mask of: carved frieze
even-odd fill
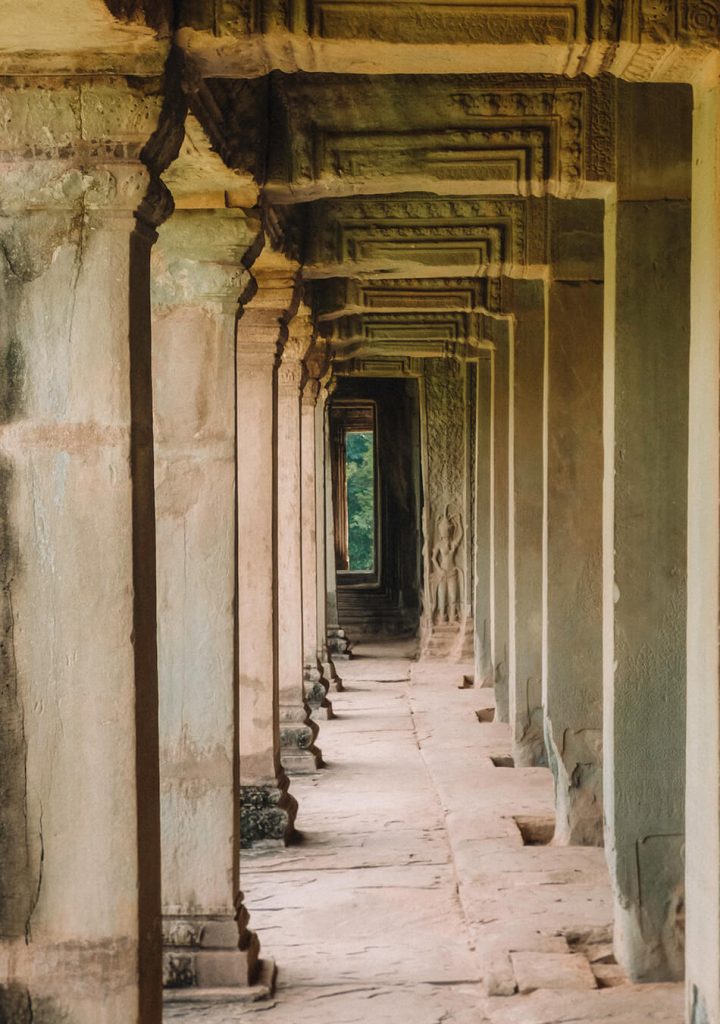
[[[428,0],[412,3],[387,3],[380,0],[255,0],[223,0],[215,19],[222,31],[243,34],[250,32],[268,32],[282,28],[326,40],[371,39],[386,42],[459,43],[509,44],[514,43],[553,44],[574,42],[585,29],[585,2],[579,0],[544,0],[540,3],[524,0],[462,2],[457,0]]]

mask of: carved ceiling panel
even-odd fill
[[[409,355],[416,359],[447,357],[468,357],[483,344],[483,319],[481,314],[456,312],[427,312],[423,313],[369,313],[344,318],[334,322],[333,350],[336,359],[342,360],[356,357],[361,354],[371,354],[376,357],[384,356]]]
[[[500,307],[501,282],[499,278],[478,278],[387,279],[380,281],[366,281],[351,279],[320,280],[313,282],[313,304],[318,321],[322,322],[364,311],[400,312],[451,311],[463,312],[498,311]]]
[[[273,88],[273,106],[279,112],[275,122],[284,124],[285,138],[276,138],[269,162],[269,194],[278,199],[313,198],[318,195],[405,191],[433,188],[446,193],[541,195],[547,190],[566,196],[577,194],[586,182],[614,180],[614,152],[615,82],[610,78],[568,80],[550,76],[352,76],[301,75],[280,79]]]
[[[358,277],[364,274],[385,277],[416,276],[407,272],[422,268],[425,276],[452,276],[456,274],[496,272],[513,267],[544,263],[546,258],[546,206],[540,200],[485,200],[472,197],[391,196],[387,197],[322,201],[308,205],[305,272],[307,277]]]

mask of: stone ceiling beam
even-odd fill
[[[204,76],[258,77],[275,70],[291,73],[300,70],[361,74],[415,73],[421,67],[426,74],[442,74],[450,66],[459,72],[474,73],[480,68],[489,73],[596,74],[604,70],[634,80],[690,81],[697,75],[712,48],[717,47],[720,16],[717,0],[678,0],[677,4],[638,0],[621,4],[614,0],[505,0],[504,4],[485,0],[473,3],[444,0],[391,3],[366,0],[260,0],[252,4],[231,0],[220,7],[208,5],[188,10],[176,38]]]
[[[30,74],[51,75],[112,74],[155,75],[162,72],[171,44],[172,3],[168,0],[28,0],[21,4],[14,0],[0,0],[0,75]]]

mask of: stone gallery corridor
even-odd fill
[[[416,645],[403,640],[363,646],[345,673],[345,690],[332,701],[338,717],[325,750],[332,771],[294,781],[304,839],[298,846],[248,857],[243,873],[252,901],[253,922],[282,965],[274,999],[251,1004],[171,1003],[166,1010],[165,1020],[215,1024],[254,1020],[279,1024],[344,1024],[407,1021],[417,1024],[544,1024],[554,1021],[681,1024],[683,995],[680,984],[631,985],[612,955],[612,900],[603,851],[589,847],[548,847],[553,821],[552,777],[547,768],[507,768],[512,761],[507,725],[491,722],[492,690],[457,689],[463,668],[412,663]],[[528,831],[532,845],[524,845],[519,826]]]
[[[224,1024],[233,1020],[517,1024],[580,1022],[720,1024],[720,0],[0,0],[0,461],[2,612],[0,651],[0,1024]]]

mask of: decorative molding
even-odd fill
[[[450,0],[426,0],[422,2],[389,4],[375,0],[225,0],[217,17],[221,33],[240,36],[284,30],[324,40],[371,39],[383,42],[471,43],[507,44],[516,43],[547,44],[572,43],[582,36],[585,22],[585,0],[544,0],[534,3],[530,0],[520,0],[461,2]]]
[[[353,279],[334,279],[313,282],[313,304],[319,322],[329,321],[366,310],[375,312],[450,311],[466,312],[499,311],[501,303],[501,278],[446,278],[384,279],[380,281],[365,281]]]
[[[662,46],[679,42],[684,45],[703,44],[717,47],[720,43],[720,0],[640,0],[638,7],[637,0],[632,7],[634,35],[639,41]]]
[[[546,212],[543,204],[538,208],[532,201],[423,196],[323,201],[315,205],[310,221],[315,230],[308,240],[309,257],[306,264],[307,277],[319,276],[313,270],[330,266],[340,275],[346,271],[349,277],[359,265],[384,276],[394,275],[402,266],[469,267],[476,274],[483,268],[544,263],[546,259]]]
[[[402,377],[419,377],[422,372],[422,365],[420,361],[407,356],[387,358],[383,357],[379,358],[374,357],[356,358],[340,364],[337,370],[338,376]]]
[[[268,190],[274,198],[351,194],[362,182],[367,193],[399,191],[422,178],[443,183],[442,191],[455,192],[463,184],[477,194],[542,195],[548,187],[556,194],[574,195],[585,180],[607,180],[614,169],[612,108],[605,95],[614,90],[614,80],[537,75],[353,76],[353,80],[323,75],[280,78],[273,87],[272,102],[280,129],[269,163]],[[414,95],[416,102],[408,107],[407,96]]]

